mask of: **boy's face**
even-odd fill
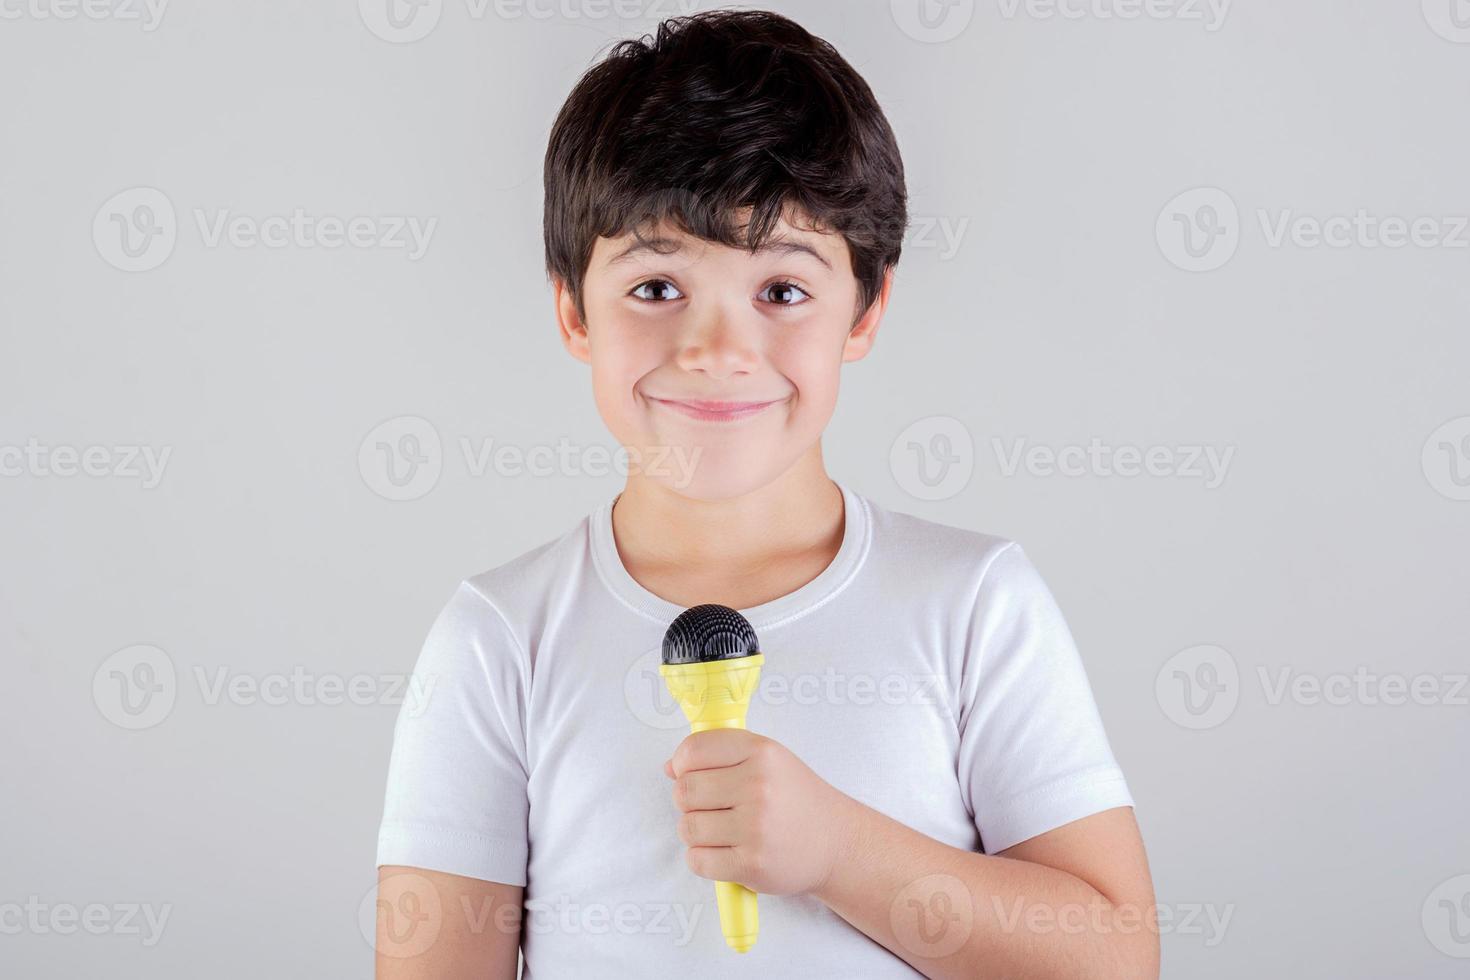
[[[820,454],[819,439],[835,408],[841,364],[867,355],[893,283],[890,270],[878,299],[853,323],[860,292],[845,241],[839,234],[814,232],[804,219],[798,228],[783,219],[764,248],[754,253],[695,238],[666,225],[646,235],[660,250],[641,246],[633,236],[597,239],[584,281],[585,325],[564,283],[554,286],[563,341],[573,355],[591,365],[595,402],[608,429],[629,451],[633,479],[651,479],[687,497],[710,500],[736,497],[772,482],[809,453]]]

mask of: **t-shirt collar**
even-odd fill
[[[818,608],[836,596],[859,570],[869,550],[872,521],[868,500],[839,481],[833,480],[842,492],[844,504],[844,537],[835,557],[818,576],[794,591],[756,606],[739,610],[757,631],[776,627]],[[630,575],[623,564],[616,548],[611,516],[616,495],[600,505],[590,516],[590,550],[598,575],[615,597],[635,612],[666,625],[684,611],[685,607],[668,601],[647,590]]]

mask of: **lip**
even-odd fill
[[[781,400],[757,402],[716,401],[700,400],[674,400],[650,398],[655,402],[689,417],[705,421],[730,422],[755,416]]]

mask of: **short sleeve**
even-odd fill
[[[527,760],[525,730],[529,667],[522,648],[494,604],[471,585],[464,582],[434,623],[423,645],[396,721],[376,857],[378,865],[404,865],[515,885],[526,885],[528,846]]]
[[[1011,541],[994,554],[981,577],[961,676],[958,775],[986,853],[994,854],[1037,835],[1103,810],[1134,804],[1123,776],[1112,754],[1082,662],[1070,632],[1047,586],[1020,547]]]

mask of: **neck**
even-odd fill
[[[638,474],[632,474],[613,506],[612,523],[618,551],[628,568],[754,570],[793,555],[826,553],[828,560],[835,555],[843,536],[844,514],[841,490],[825,472],[819,444],[774,481],[742,495],[720,500],[692,499]]]

